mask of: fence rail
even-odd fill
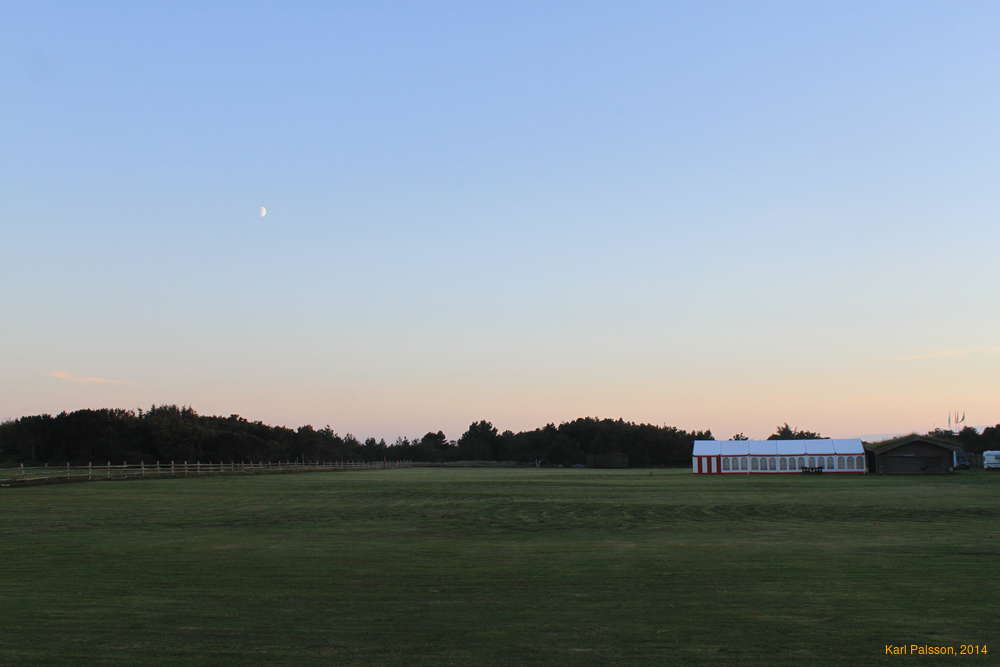
[[[0,468],[0,485],[7,486],[25,484],[64,481],[90,481],[222,475],[358,470],[409,467],[412,463],[405,461],[348,461],[316,461],[216,462],[185,461],[124,463],[114,464],[109,461],[103,464],[72,465],[68,463],[64,466],[19,466],[11,468]]]

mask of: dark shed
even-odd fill
[[[871,472],[882,474],[932,474],[953,472],[953,453],[962,449],[959,445],[928,436],[911,435],[871,445],[866,445]]]

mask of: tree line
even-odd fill
[[[0,464],[63,463],[161,461],[262,461],[405,460],[422,462],[501,461],[551,465],[645,466],[689,466],[693,440],[714,440],[711,431],[688,431],[674,427],[588,417],[516,433],[508,430],[501,432],[487,419],[472,423],[458,440],[449,440],[441,430],[416,438],[399,437],[392,443],[370,437],[362,441],[351,434],[340,435],[328,426],[318,429],[308,425],[293,429],[282,426],[272,426],[233,414],[228,417],[200,415],[192,408],[166,404],[145,410],[98,409],[28,416],[0,423]],[[1000,448],[1000,424],[981,433],[969,427],[958,433],[935,431],[929,435],[953,439],[971,453]],[[822,437],[819,433],[794,428],[784,423],[768,439],[801,439]],[[741,432],[733,440],[747,439]]]
[[[940,439],[949,440],[957,444],[966,452],[980,454],[984,451],[995,450],[1000,450],[1000,424],[984,428],[982,432],[967,426],[957,432],[943,429],[937,429],[930,431],[928,435]]]
[[[362,441],[351,434],[341,435],[330,428],[272,426],[238,416],[200,416],[193,408],[166,404],[145,410],[95,409],[23,417],[0,424],[0,461],[7,463],[77,463],[113,461],[206,461],[322,460],[405,460],[427,462],[446,462],[463,460],[504,461],[558,465],[617,463],[628,465],[686,465],[695,439],[713,439],[710,431],[686,431],[679,428],[606,419],[585,418],[517,433],[500,431],[488,420],[473,422],[458,440],[448,440],[441,430],[416,438],[399,437],[392,443],[370,437]]]

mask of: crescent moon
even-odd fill
[[[259,209],[259,215],[260,217],[264,217],[266,216],[268,212],[266,207],[262,206]]]

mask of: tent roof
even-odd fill
[[[845,455],[850,454],[864,454],[864,449],[860,439],[811,439],[807,440],[752,440],[716,441],[698,440],[694,442],[693,456],[721,455],[725,456],[748,455],[773,456],[823,454]]]

